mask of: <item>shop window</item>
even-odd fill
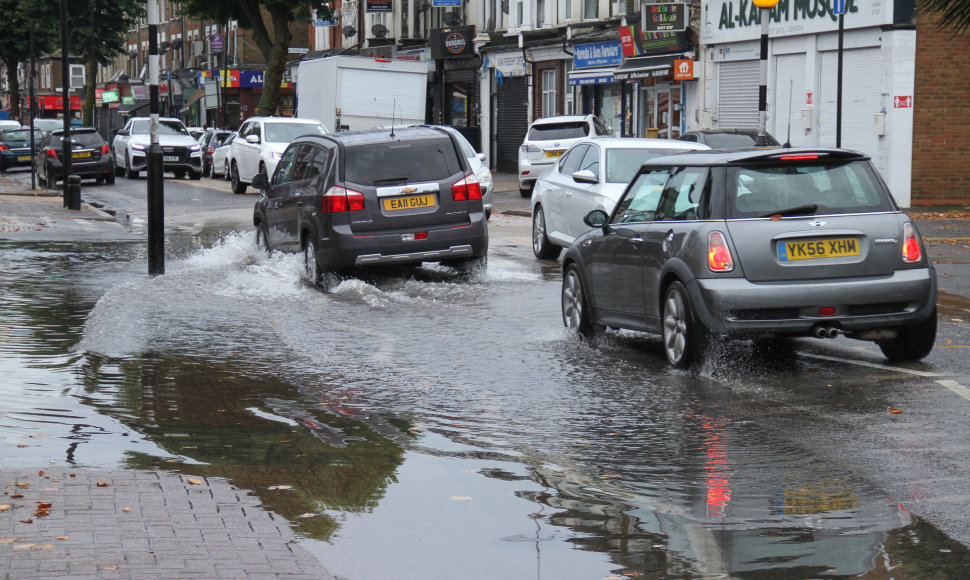
[[[555,69],[542,70],[542,83],[541,87],[542,93],[542,107],[541,114],[543,117],[554,116],[556,113],[556,73]]]

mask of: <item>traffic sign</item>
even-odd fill
[[[840,15],[845,13],[846,5],[846,0],[833,0],[833,14]]]

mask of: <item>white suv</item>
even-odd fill
[[[584,138],[610,135],[611,131],[597,118],[593,114],[585,115],[558,116],[536,119],[531,125],[523,143],[520,147],[518,157],[518,175],[519,187],[522,197],[530,197],[532,189],[539,174],[550,168],[571,145]]]
[[[187,173],[192,180],[200,180],[202,173],[202,156],[200,144],[190,135],[182,121],[176,118],[158,118],[158,140],[163,156],[163,171],[174,173],[176,178],[183,179]],[[147,170],[147,154],[151,141],[150,129],[151,121],[149,117],[136,117],[130,119],[122,130],[117,131],[112,141],[111,148],[117,176],[124,174],[129,179],[137,178],[140,171]]]
[[[306,118],[282,117],[250,117],[244,121],[232,143],[228,155],[228,161],[233,192],[239,194],[245,193],[247,186],[257,173],[266,173],[268,177],[272,177],[279,159],[289,143],[301,135],[322,135],[327,133],[327,129],[317,120]]]

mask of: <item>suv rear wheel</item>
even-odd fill
[[[230,168],[230,178],[232,190],[235,194],[244,194],[247,187],[245,183],[241,182],[236,162],[232,161]]]

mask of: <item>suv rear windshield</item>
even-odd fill
[[[584,121],[576,121],[574,122],[552,123],[534,125],[529,131],[528,140],[533,141],[573,139],[582,138],[587,136],[588,124]]]
[[[289,143],[300,136],[309,134],[316,135],[322,135],[327,132],[321,125],[314,123],[277,123],[267,122],[265,125],[265,142]]]
[[[99,147],[106,143],[96,131],[81,132],[76,132],[72,131],[70,137],[73,144],[85,147]],[[59,147],[63,145],[63,138],[61,134],[51,135],[51,141]]]
[[[377,186],[436,181],[450,177],[462,169],[455,147],[449,137],[443,136],[439,138],[404,141],[373,142],[347,146],[344,155],[344,172],[346,181],[369,186]]]
[[[881,211],[892,211],[894,206],[868,161],[831,161],[827,163],[785,163],[751,166],[732,166],[727,168],[727,205],[729,217],[767,217],[775,214],[788,215],[803,215]]]

